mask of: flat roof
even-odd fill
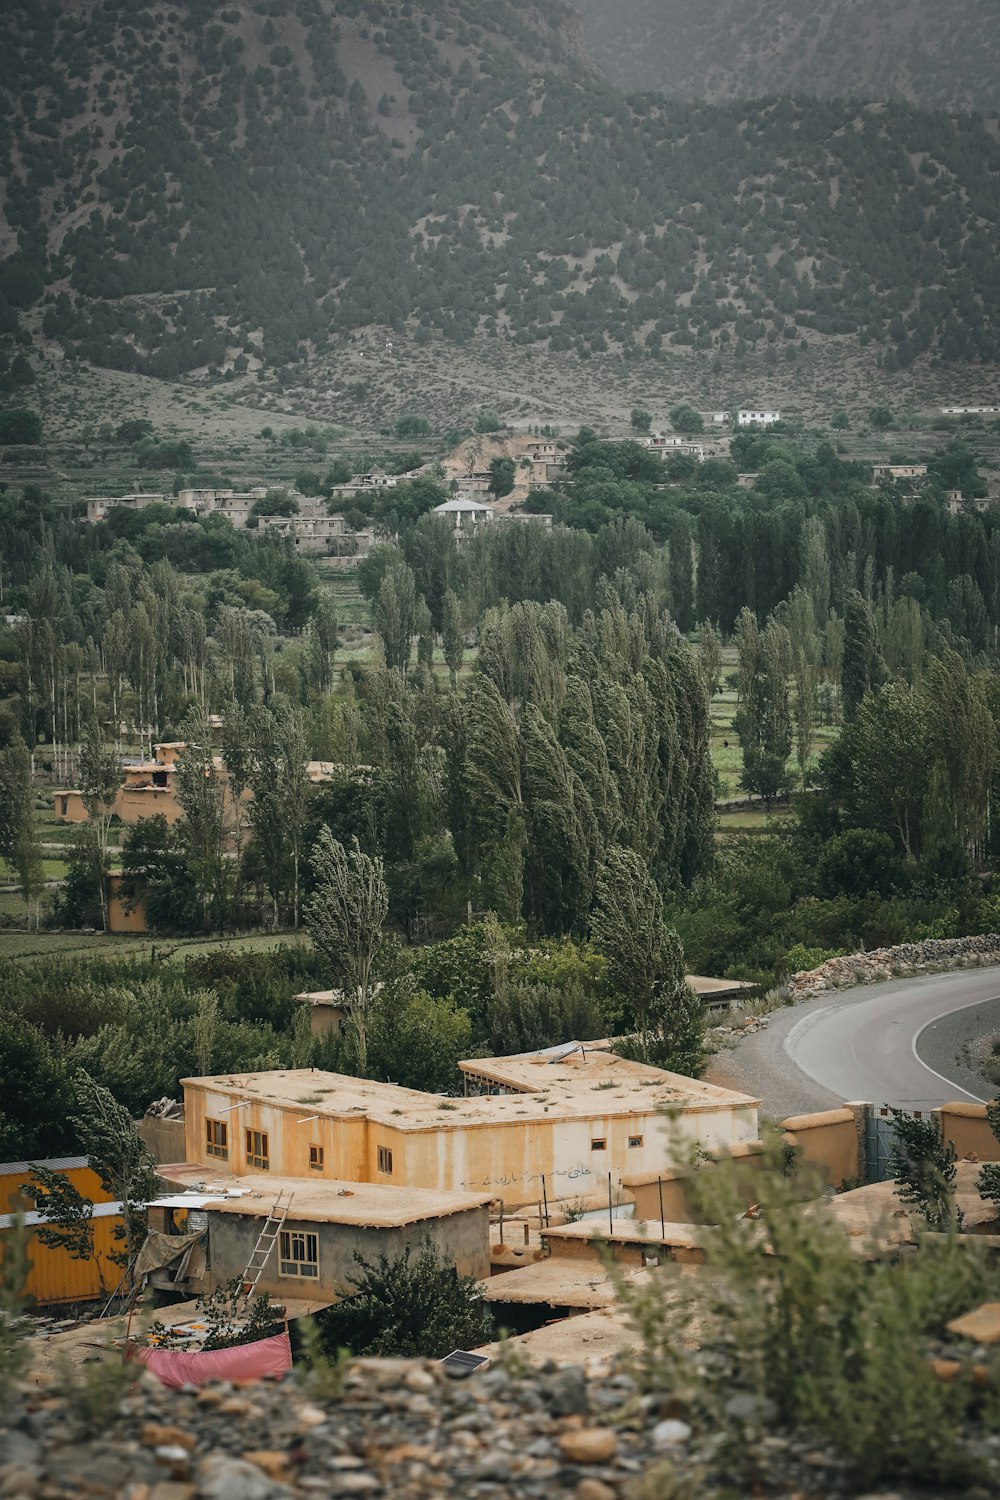
[[[714,1085],[626,1058],[611,1051],[611,1042],[604,1039],[591,1042],[572,1041],[558,1046],[509,1056],[463,1060],[458,1065],[462,1072],[531,1094],[542,1093],[567,1098],[598,1090],[605,1094],[605,1100],[589,1102],[596,1106],[587,1112],[598,1115],[625,1111],[603,1106],[627,1099],[633,1108],[636,1100],[656,1088],[659,1103],[719,1108],[740,1104],[754,1104],[758,1101]]]
[[[757,1106],[758,1100],[703,1081],[673,1074],[609,1054],[587,1050],[584,1058],[578,1054],[550,1063],[539,1053],[500,1059],[474,1059],[459,1065],[469,1072],[519,1089],[516,1093],[465,1098],[442,1097],[388,1084],[319,1070],[291,1069],[182,1078],[182,1086],[226,1097],[228,1104],[244,1099],[284,1109],[296,1107],[325,1118],[349,1118],[355,1114],[400,1131],[445,1131],[456,1128],[497,1127],[525,1119],[590,1119],[647,1115],[674,1108],[695,1112]]]
[[[584,1259],[576,1260],[549,1258],[538,1262],[490,1276],[483,1284],[483,1299],[492,1304],[544,1305],[589,1309],[614,1306],[617,1301],[616,1287],[601,1264]],[[637,1268],[624,1268],[620,1270],[626,1281],[645,1274]]]
[[[666,1222],[662,1227],[659,1220],[614,1219],[612,1233],[606,1215],[603,1220],[595,1218],[575,1221],[568,1224],[546,1227],[541,1232],[543,1240],[649,1244],[678,1248],[698,1248],[704,1245],[706,1235],[711,1235],[711,1226]]]
[[[280,1194],[283,1202],[289,1204],[289,1222],[331,1223],[378,1228],[398,1227],[480,1208],[492,1202],[491,1193],[458,1193],[327,1179],[272,1176],[230,1177],[215,1178],[210,1168],[195,1163],[161,1165],[157,1170],[160,1178],[188,1189],[196,1185],[205,1200],[206,1211],[259,1217],[269,1214]],[[231,1190],[240,1189],[238,1196]]]
[[[601,1308],[560,1319],[508,1340],[507,1349],[523,1355],[533,1364],[553,1362],[557,1365],[577,1365],[593,1361],[601,1364],[639,1346],[642,1339],[622,1308]],[[493,1357],[501,1352],[501,1345],[497,1343],[480,1347],[475,1352]]]
[[[686,983],[697,995],[708,996],[721,996],[737,992],[754,987],[749,983],[732,979],[722,979],[704,976],[688,975],[684,978]]]

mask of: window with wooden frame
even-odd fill
[[[641,1148],[643,1145],[643,1135],[630,1135],[628,1138],[628,1148],[632,1149],[637,1148]]]
[[[377,1149],[377,1166],[380,1173],[387,1175],[391,1175],[393,1171],[393,1154],[392,1150],[380,1145]]]
[[[323,1170],[325,1153],[323,1145],[310,1144],[309,1149],[309,1169],[319,1171]]]
[[[228,1148],[228,1124],[224,1121],[207,1117],[206,1122],[206,1152],[209,1156],[227,1160],[229,1155]]]
[[[246,1165],[264,1169],[269,1169],[269,1142],[267,1133],[253,1129],[247,1128],[245,1132],[246,1142]]]
[[[279,1234],[279,1269],[282,1276],[318,1278],[319,1269],[318,1248],[318,1234],[313,1232],[293,1230],[282,1230]]]
[[[593,1138],[591,1142],[591,1151],[606,1151],[606,1138]]]

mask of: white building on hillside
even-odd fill
[[[495,512],[491,507],[469,497],[459,494],[434,508],[434,513],[451,518],[456,531],[467,531],[478,525],[492,522],[495,518]]]
[[[742,426],[754,425],[767,426],[772,425],[781,421],[781,412],[776,410],[748,410],[740,410],[737,414],[737,425]]]

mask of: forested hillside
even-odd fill
[[[574,0],[583,17],[583,43],[605,76],[625,89],[655,89],[675,98],[720,100],[794,93],[865,99],[902,98],[926,108],[995,112],[1000,105],[995,8],[990,0],[955,0],[947,6],[927,0],[803,0],[723,0],[712,7],[688,0]]]
[[[29,382],[32,333],[94,363],[171,378],[196,369],[245,371],[300,361],[366,325],[405,330],[422,342],[497,335],[588,355],[610,349],[638,359],[670,349],[794,359],[802,341],[834,336],[876,345],[888,371],[928,354],[946,361],[995,361],[1000,353],[1000,279],[994,249],[1000,210],[1000,141],[981,119],[922,113],[903,103],[871,107],[786,100],[714,107],[623,96],[595,80],[576,59],[562,4],[519,6],[448,0],[417,6],[392,0],[263,0],[254,8],[208,0],[157,13],[105,0],[81,8],[9,3],[0,17],[0,87],[4,100],[3,171],[8,180],[0,273],[0,325],[8,336],[0,377],[10,386]]]

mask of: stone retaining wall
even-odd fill
[[[1000,965],[1000,935],[988,934],[954,939],[932,939],[832,958],[815,969],[794,974],[787,980],[787,991],[794,1001],[830,991],[845,989],[900,977],[947,970]]]

